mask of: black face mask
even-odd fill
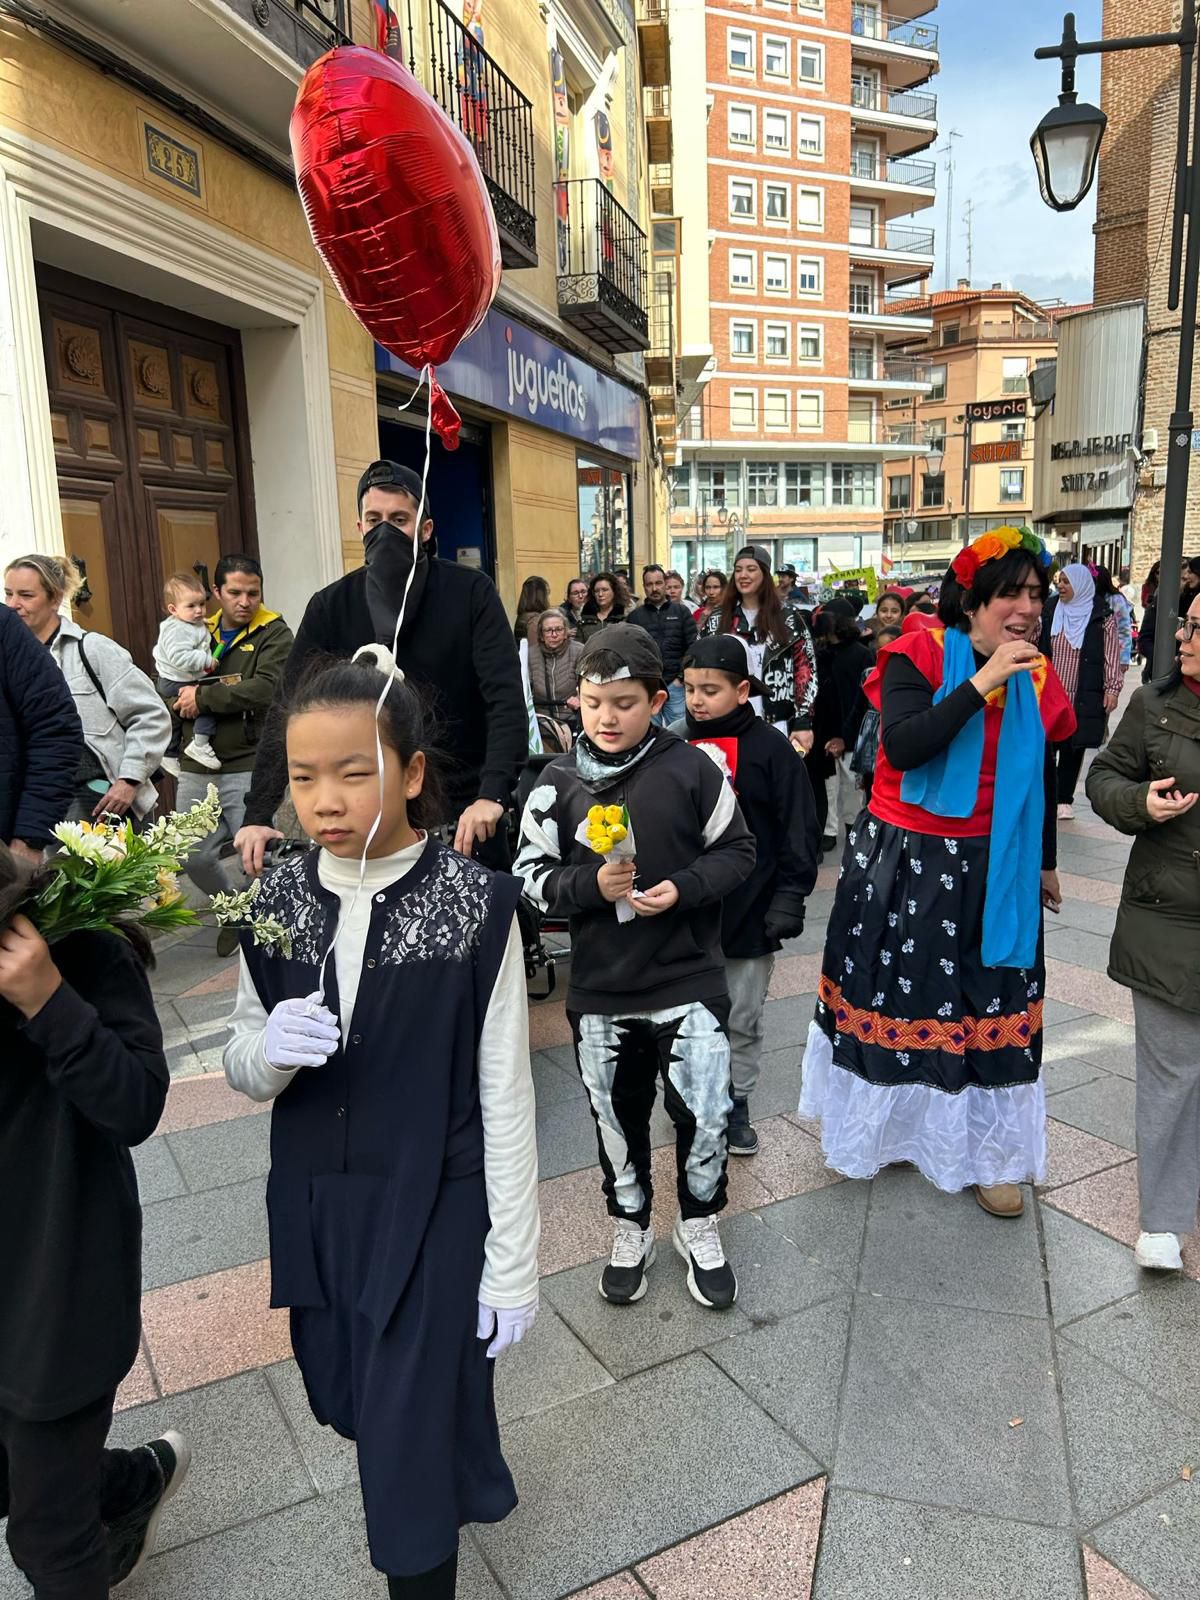
[[[364,537],[364,550],[367,572],[367,601],[377,642],[391,644],[416,553],[416,571],[412,578],[400,640],[410,636],[419,608],[429,570],[429,562],[425,548],[393,524],[381,522],[370,529]]]

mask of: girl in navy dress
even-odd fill
[[[529,1330],[537,1310],[537,1174],[522,946],[514,917],[520,888],[438,843],[424,828],[440,822],[435,779],[422,748],[422,707],[383,647],[369,646],[353,660],[320,667],[300,686],[287,715],[290,788],[300,824],[319,849],[289,860],[265,880],[254,911],[282,922],[292,937],[288,954],[243,936],[239,993],[224,1061],[230,1084],[256,1100],[275,1100],[268,1188],[273,1306],[289,1306],[294,1350],[316,1419],[356,1442],[371,1558],[401,1600],[449,1600],[455,1593],[459,1529],[463,1523],[501,1521],[517,1504],[513,1483],[501,1453],[493,1397],[493,1357]],[[384,780],[381,799],[375,708],[390,683],[377,718]]]

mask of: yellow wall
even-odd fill
[[[182,124],[145,99],[32,32],[13,25],[0,25],[0,123],[41,143],[67,151],[79,161],[184,212],[197,211],[206,221],[324,278],[334,436],[344,539],[348,560],[357,559],[353,490],[362,467],[378,454],[372,342],[344,306],[315,253],[295,190],[188,124]],[[204,177],[202,206],[181,199],[165,182],[145,175],[142,162],[141,114],[148,111],[201,153]],[[369,9],[356,0],[356,26],[363,25],[358,13]]]

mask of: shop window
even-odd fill
[[[631,567],[630,482],[628,475],[612,467],[580,457],[577,461],[577,485],[580,547],[580,571],[587,573]]]

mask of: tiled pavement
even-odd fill
[[[553,1600],[578,1591],[592,1600],[892,1600],[1196,1600],[1200,1587],[1200,1323],[1200,1249],[1177,1282],[1141,1275],[1127,1248],[1136,1231],[1132,1033],[1128,996],[1103,975],[1125,845],[1081,806],[1061,838],[1067,904],[1050,930],[1046,1052],[1051,1158],[1048,1183],[1019,1223],[991,1220],[966,1196],[941,1196],[911,1171],[887,1170],[872,1183],[838,1181],[795,1112],[799,1062],[835,874],[826,868],[810,906],[810,929],[778,965],[769,1008],[768,1056],[755,1108],[763,1153],[733,1164],[724,1237],[741,1279],[737,1309],[721,1317],[691,1303],[677,1258],[664,1249],[639,1307],[612,1309],[595,1292],[606,1237],[588,1111],[572,1067],[561,1003],[533,1008],[544,1228],[542,1314],[528,1342],[498,1364],[498,1408],[522,1503],[509,1522],[464,1537],[461,1600]],[[144,1353],[123,1389],[115,1436],[124,1443],[179,1426],[197,1448],[191,1478],[163,1521],[161,1550],[134,1591],[148,1600],[345,1600],[382,1593],[366,1555],[352,1449],[312,1422],[289,1350],[285,1315],[268,1311],[263,1194],[270,1115],[228,1093],[217,1070],[234,975],[203,933],[165,952],[156,981],[175,1077],[161,1130],[137,1155],[145,1213]],[[670,1128],[655,1122],[659,1232],[672,1221]],[[0,1600],[28,1592],[0,1563]]]

